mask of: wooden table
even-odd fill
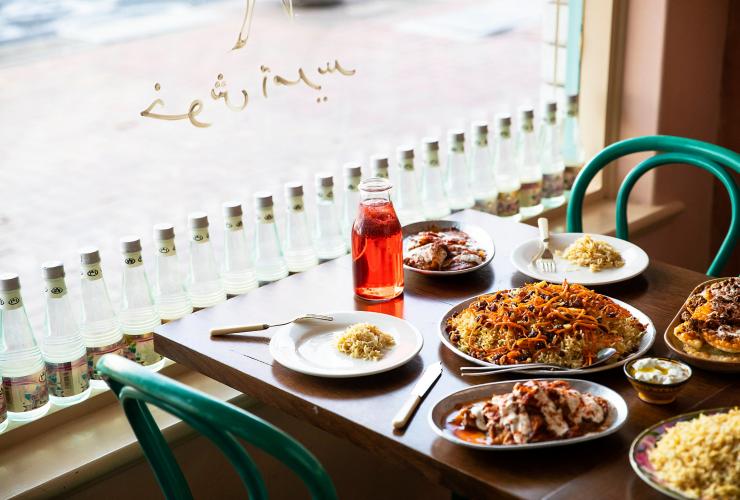
[[[660,406],[640,402],[620,368],[592,375],[589,379],[617,390],[626,400],[631,414],[626,425],[612,436],[582,444],[525,452],[485,452],[463,448],[435,436],[426,419],[432,405],[445,395],[475,383],[506,379],[505,375],[470,381],[459,377],[459,367],[467,363],[439,343],[438,332],[440,317],[454,304],[475,294],[522,285],[528,278],[513,269],[509,257],[517,243],[537,235],[533,227],[473,211],[464,211],[451,218],[476,224],[489,231],[497,247],[492,264],[484,270],[450,279],[434,279],[407,272],[404,296],[385,304],[368,304],[353,297],[350,256],[345,256],[159,328],[155,334],[156,350],[163,355],[364,448],[377,456],[417,469],[431,480],[471,498],[507,497],[538,498],[660,498],[632,472],[627,455],[628,446],[642,429],[666,417],[693,410],[740,403],[735,377],[695,369],[693,378],[672,405]],[[379,375],[356,379],[323,379],[295,373],[272,361],[265,341],[242,338],[209,339],[208,329],[218,325],[281,321],[306,312],[327,312],[346,310],[365,310],[381,312],[405,318],[419,328],[426,339],[421,354],[401,368]],[[652,352],[658,356],[669,354],[661,335],[690,291],[707,277],[701,274],[654,261],[644,274],[624,283],[602,287],[599,291],[632,304],[652,318],[659,335]],[[428,394],[405,432],[394,432],[390,421],[427,365],[441,359],[445,372]]]

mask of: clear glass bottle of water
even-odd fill
[[[519,201],[520,183],[519,176],[514,158],[513,143],[511,136],[511,117],[507,113],[497,116],[497,134],[494,143],[494,173],[497,190],[497,197],[496,214],[500,217],[520,220],[519,207]]]
[[[376,155],[371,157],[371,168],[372,176],[375,177],[385,179],[389,179],[389,159],[385,156]]]
[[[542,202],[542,191],[543,179],[537,149],[537,139],[534,128],[534,110],[530,107],[525,107],[520,110],[520,127],[516,144],[516,163],[520,178],[520,212],[523,217],[530,217],[541,213],[543,209]]]
[[[47,413],[50,407],[46,371],[42,353],[35,340],[22,300],[20,282],[17,274],[5,273],[0,275],[0,372],[7,409],[8,419],[18,421],[30,421],[41,417]]]
[[[495,213],[496,207],[497,193],[492,160],[488,138],[489,132],[487,123],[483,122],[475,122],[472,126],[473,137],[474,139],[471,155],[471,163],[472,167],[471,176],[471,185],[475,202],[474,207],[478,210],[490,213]]]
[[[155,275],[153,292],[156,305],[163,323],[176,320],[192,312],[193,308],[185,286],[176,249],[174,225],[168,224],[156,224],[153,230],[153,235],[156,248],[155,259]]]
[[[42,275],[45,282],[45,325],[41,346],[46,368],[48,389],[51,402],[59,406],[66,406],[80,402],[88,398],[91,392],[86,349],[82,339],[79,326],[73,313],[67,292],[64,267],[62,263],[57,261],[51,261],[42,264]]]
[[[153,299],[149,282],[141,253],[142,249],[140,239],[134,236],[129,236],[121,239],[121,250],[124,267],[123,271],[120,316],[123,335],[124,351],[124,356],[154,371],[161,369],[164,363],[164,358],[154,351],[154,343],[153,330],[162,323]]]
[[[247,293],[258,286],[252,250],[247,238],[243,218],[243,212],[241,203],[237,201],[231,201],[223,204],[222,208],[224,219],[224,256],[222,274],[226,294],[233,296]]]
[[[359,185],[361,181],[361,165],[354,163],[349,163],[344,165],[343,170],[344,190],[342,227],[343,235],[349,247],[351,244],[351,239],[352,227],[357,216],[360,202],[360,196]]]
[[[86,347],[88,368],[91,380],[91,386],[96,389],[108,388],[106,383],[96,369],[98,360],[104,355],[109,353],[123,355],[123,337],[120,323],[111,301],[101,267],[101,260],[98,249],[94,247],[86,247],[80,250],[81,270],[80,274],[81,280],[82,313],[81,336]]]
[[[465,133],[461,130],[450,130],[448,134],[448,145],[447,168],[446,191],[449,205],[452,210],[459,210],[473,207],[475,202],[471,189],[470,182],[470,173],[465,151]]]
[[[333,259],[345,254],[348,250],[345,240],[342,235],[341,226],[334,199],[334,187],[333,176],[328,173],[318,173],[315,177],[316,188],[317,192],[315,242],[317,254],[320,259]]]
[[[545,208],[551,208],[556,207],[564,203],[564,166],[561,151],[560,131],[557,122],[557,101],[547,101],[545,109],[545,115],[540,129],[539,150],[539,160],[543,176],[543,186],[542,203]]]
[[[393,202],[397,216],[402,226],[419,221],[424,220],[423,210],[419,187],[417,184],[417,174],[415,170],[414,159],[414,149],[410,146],[402,146],[397,149],[397,168],[395,176],[396,182],[395,197]]]
[[[440,219],[450,214],[451,210],[445,192],[443,171],[439,159],[439,141],[435,138],[423,138],[424,152],[424,161],[422,171],[422,187],[421,192],[423,209],[425,218],[429,220]]]
[[[305,210],[303,185],[297,181],[285,184],[286,210],[286,230],[284,250],[285,259],[290,272],[302,272],[318,264],[318,258],[314,246]]]
[[[579,123],[579,98],[578,94],[572,94],[567,97],[567,104],[566,115],[563,122],[562,141],[562,156],[564,164],[564,177],[563,181],[564,193],[566,200],[577,176],[584,164],[585,157]]]
[[[190,231],[190,242],[189,247],[190,253],[188,282],[187,287],[191,302],[195,310],[215,305],[226,300],[226,294],[210,240],[209,223],[207,214],[203,212],[195,212],[188,215],[188,220]]]
[[[255,246],[255,265],[258,282],[269,282],[276,281],[288,276],[288,268],[284,259],[275,220],[272,195],[268,192],[262,191],[254,194],[256,213]]]

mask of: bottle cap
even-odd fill
[[[273,201],[271,193],[266,191],[260,191],[255,193],[254,194],[255,206],[259,208],[265,208],[273,206]]]
[[[101,261],[99,251],[96,247],[89,246],[91,247],[84,247],[79,250],[80,256],[80,260],[81,264],[93,264],[97,263]]]
[[[533,108],[529,106],[525,106],[525,107],[520,108],[520,118],[523,122],[526,121],[530,121],[534,119],[534,110]]]
[[[488,134],[488,126],[486,122],[481,121],[472,123],[472,128],[474,133],[476,137],[486,137]]]
[[[550,113],[555,114],[557,111],[557,102],[554,100],[548,100],[545,104],[545,109],[548,114]]]
[[[289,182],[291,183],[286,183],[284,188],[286,197],[290,197],[303,196],[304,192],[302,183],[298,182]]]
[[[65,277],[64,264],[60,261],[47,261],[42,264],[42,277],[45,279],[54,279],[61,278]]]
[[[499,128],[503,129],[504,128],[509,128],[511,125],[511,116],[508,114],[501,114],[497,115],[497,121]]]
[[[126,236],[120,239],[120,248],[122,253],[129,253],[138,252],[142,250],[141,243],[139,238],[135,236]]]
[[[438,151],[439,149],[439,143],[438,139],[429,137],[423,139],[424,148],[428,152],[434,151]]]
[[[205,228],[209,226],[208,217],[205,212],[193,212],[188,215],[188,221],[190,229]]]
[[[172,239],[175,237],[174,226],[170,224],[160,223],[162,224],[156,224],[153,229],[153,236],[155,241],[164,241]]]
[[[465,134],[463,130],[454,129],[456,130],[452,130],[448,131],[448,142],[451,143],[457,143],[464,142],[465,138]]]
[[[332,173],[322,172],[315,175],[315,182],[317,187],[329,187],[334,185]]]
[[[577,94],[569,94],[567,97],[567,102],[570,104],[578,104],[579,100],[579,94],[575,93]]]
[[[344,175],[349,178],[354,177],[361,177],[361,165],[354,163],[348,163],[343,166]]]
[[[0,291],[12,291],[20,289],[20,283],[18,275],[14,273],[0,273]]]
[[[243,215],[242,204],[238,201],[228,201],[222,204],[223,215],[227,217],[232,217],[239,216]]]
[[[397,148],[397,156],[398,160],[410,159],[414,159],[414,150],[412,146],[404,145]]]
[[[388,169],[389,163],[388,158],[384,156],[373,156],[371,159],[371,164],[374,172],[380,170]]]

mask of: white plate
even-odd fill
[[[649,257],[641,248],[627,241],[608,236],[587,233],[553,233],[550,237],[550,248],[553,252],[557,273],[543,273],[530,263],[540,250],[540,240],[537,238],[523,242],[515,248],[511,256],[511,263],[522,273],[538,280],[542,280],[561,284],[563,280],[589,286],[609,284],[627,280],[642,273],[647,267],[649,263]],[[585,234],[589,234],[595,240],[603,241],[609,244],[620,253],[625,263],[623,267],[606,269],[596,272],[591,272],[588,268],[579,266],[558,256],[555,251],[563,251],[572,243]]]
[[[495,394],[504,394],[510,392],[518,381],[508,381],[496,382],[470,387],[451,394],[443,398],[434,405],[429,414],[429,422],[434,432],[443,438],[456,444],[471,448],[487,450],[518,450],[538,448],[544,448],[567,445],[605,437],[618,431],[626,422],[629,411],[624,399],[616,392],[602,385],[585,380],[571,379],[557,379],[567,381],[573,389],[604,398],[608,401],[610,408],[608,419],[608,427],[601,431],[574,438],[541,442],[509,445],[491,445],[471,443],[460,439],[444,427],[449,416],[461,405],[489,398]]]
[[[380,313],[361,311],[321,313],[333,316],[334,321],[303,321],[280,328],[273,336],[270,343],[270,353],[274,360],[286,367],[298,372],[310,375],[333,378],[345,378],[371,375],[387,371],[403,365],[414,357],[422,348],[423,338],[420,332],[408,322],[397,317]],[[372,323],[393,337],[396,344],[386,351],[383,357],[377,361],[372,361],[353,358],[337,351],[334,341],[334,335],[340,333],[353,324],[363,322]]]
[[[602,371],[622,366],[630,360],[644,355],[653,345],[656,335],[655,327],[649,317],[639,310],[621,301],[608,297],[616,303],[626,309],[639,321],[646,326],[646,330],[641,339],[637,351],[631,354],[623,359],[589,368],[552,371],[541,369],[523,370],[517,373],[556,377],[571,375],[580,375]],[[450,340],[445,328],[449,317],[453,314],[465,308],[471,303],[479,299],[479,295],[459,303],[448,311],[441,320],[439,332],[442,343],[456,354],[472,363],[483,366],[501,367],[499,365],[475,358],[459,350]]]
[[[403,253],[405,257],[408,252],[409,242],[409,237],[423,231],[443,230],[453,228],[457,229],[466,233],[471,237],[477,247],[480,248],[486,252],[486,258],[482,263],[476,266],[461,270],[447,271],[422,270],[404,264],[404,269],[413,272],[426,275],[439,276],[450,276],[468,273],[481,269],[489,265],[493,258],[495,253],[495,247],[493,241],[488,233],[480,227],[462,222],[445,220],[432,220],[413,223],[407,225],[402,228],[403,236]]]

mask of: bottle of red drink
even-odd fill
[[[401,295],[404,285],[401,226],[389,197],[391,185],[387,179],[374,177],[362,181],[359,186],[361,198],[358,214],[352,229],[352,250],[354,285],[355,294],[364,299],[372,301],[386,301]]]

